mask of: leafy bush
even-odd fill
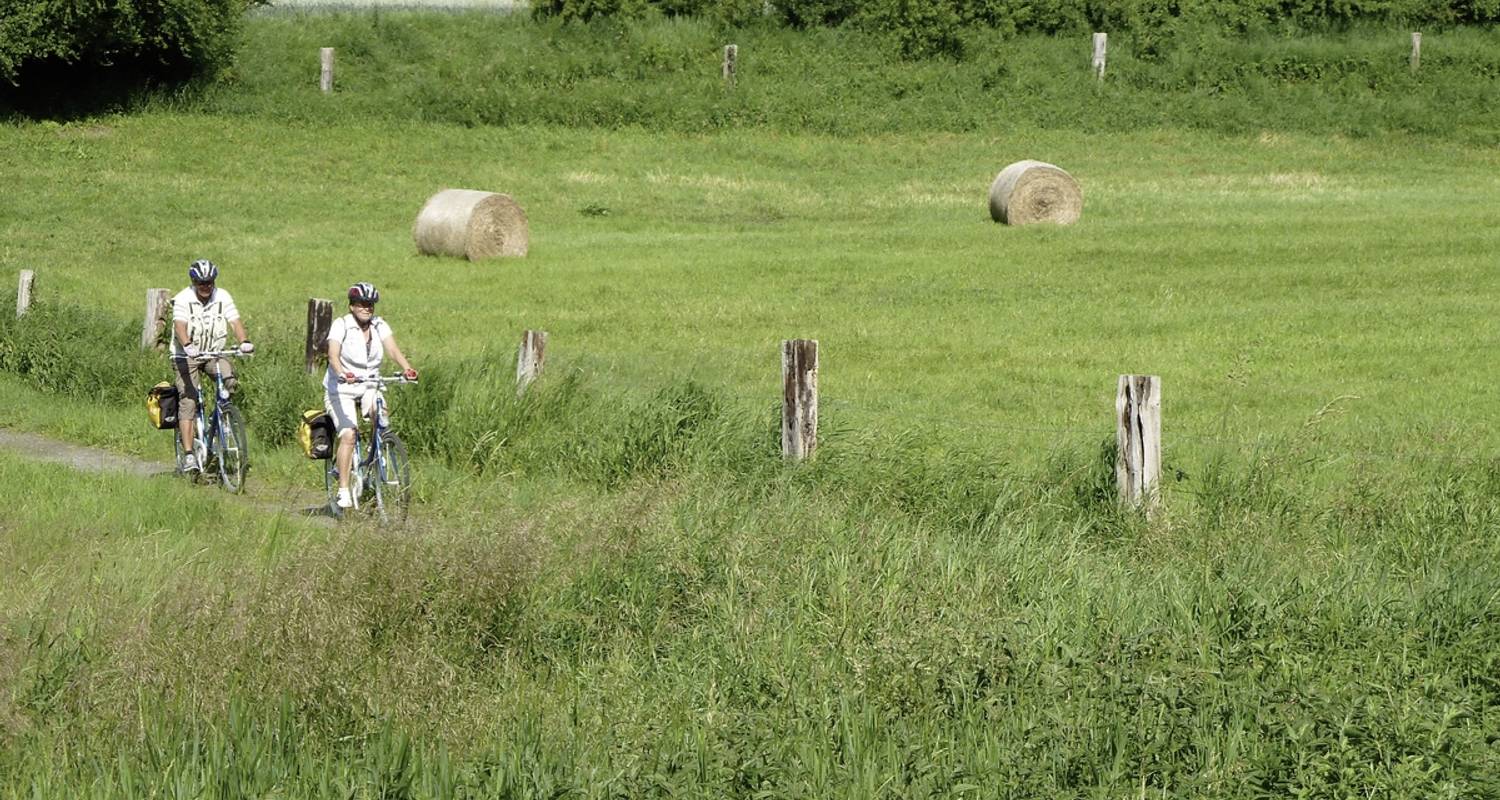
[[[533,5],[536,15],[585,20],[603,16],[638,16],[652,9],[672,15],[709,17],[740,24],[765,16],[794,29],[858,24],[873,31],[894,36],[902,52],[912,57],[954,54],[960,26],[983,26],[1007,33],[1099,30],[1117,33],[1158,31],[1184,20],[1230,32],[1342,29],[1366,21],[1436,25],[1481,24],[1500,21],[1500,3],[1495,0],[1350,0],[1334,4],[1319,0],[1208,0],[1198,3],[1183,3],[1178,0],[1061,0],[1051,3],[1036,3],[1031,0],[877,0],[868,4],[849,0],[780,0],[768,5],[758,0],[719,2],[712,0],[547,0]]]
[[[1275,32],[1233,35],[1202,19],[1176,17],[1169,24],[1111,36],[1108,77],[1102,88],[1088,68],[1089,36],[1015,35],[969,24],[980,11],[966,4],[956,30],[950,21],[915,19],[905,47],[918,59],[900,53],[901,36],[873,32],[870,21],[799,31],[766,23],[728,32],[702,16],[578,22],[484,13],[269,13],[252,15],[247,24],[247,45],[229,81],[193,98],[166,98],[165,108],[332,124],[355,124],[370,119],[513,126],[632,127],[689,132],[752,128],[840,135],[924,131],[1008,131],[1026,128],[1126,131],[1168,125],[1238,134],[1265,130],[1369,136],[1397,130],[1490,144],[1500,130],[1500,43],[1479,27],[1435,32],[1425,41],[1421,72],[1408,69],[1408,28],[1362,28],[1345,33],[1286,36]],[[330,98],[308,88],[305,53],[319,42],[339,47],[341,89]],[[731,89],[719,78],[722,49],[730,41],[739,45],[738,81]],[[1016,26],[1071,25],[1065,18],[1014,17]],[[900,0],[877,0],[865,14],[901,14]]]
[[[12,102],[20,106],[65,102],[86,104],[96,96],[123,94],[142,86],[179,81],[199,75],[212,74],[231,62],[245,9],[267,0],[82,0],[76,4],[46,0],[5,0],[6,9],[0,16],[0,86],[9,85]],[[79,99],[80,87],[87,87],[85,98]]]
[[[902,55],[908,58],[925,58],[937,56],[961,57],[963,53],[962,20],[954,3],[929,0],[882,0],[865,5],[860,18],[865,25],[878,32],[886,32],[893,36]]]

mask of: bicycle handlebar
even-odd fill
[[[179,354],[175,353],[170,357],[174,360],[189,360],[203,362],[220,358],[249,358],[253,357],[253,353],[244,353],[236,349],[231,350],[209,351],[202,351],[196,356],[190,357],[185,354]]]
[[[408,379],[403,374],[396,374],[388,376],[377,376],[372,378],[358,379],[351,381],[339,381],[351,385],[363,385],[372,387],[381,386],[386,386],[394,384],[415,384],[420,381]]]

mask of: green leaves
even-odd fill
[[[266,0],[83,0],[77,3],[60,0],[6,0],[8,7],[0,16],[0,78],[34,98],[52,90],[72,94],[105,76],[137,87],[163,80],[178,80],[200,74],[211,74],[231,61],[241,20],[248,5],[260,5]]]

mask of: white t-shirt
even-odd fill
[[[227,340],[228,324],[240,318],[231,293],[216,287],[207,302],[201,301],[193,287],[189,286],[175,295],[172,301],[172,321],[186,323],[190,340],[202,351],[222,350]],[[183,355],[183,347],[175,335],[171,336],[174,355]]]
[[[369,326],[370,337],[367,341],[352,313],[346,315],[332,322],[327,343],[339,342],[341,348],[340,359],[345,367],[362,379],[378,376],[385,355],[383,340],[393,335],[391,328],[380,316],[373,317]],[[333,370],[331,361],[325,376],[325,389],[357,396],[366,390],[358,384],[343,384]]]

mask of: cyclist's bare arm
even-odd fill
[[[238,342],[242,344],[248,340],[246,331],[241,319],[237,317],[230,323],[237,338]]]
[[[330,339],[327,344],[329,363],[334,373],[341,380],[348,371],[341,360],[341,344],[339,341]]]
[[[413,369],[398,346],[393,336],[387,336],[382,338],[382,343],[386,349],[404,370],[411,370]]]
[[[179,346],[185,347],[192,343],[189,336],[188,327],[186,322],[181,320],[174,320],[173,327],[176,341]]]

